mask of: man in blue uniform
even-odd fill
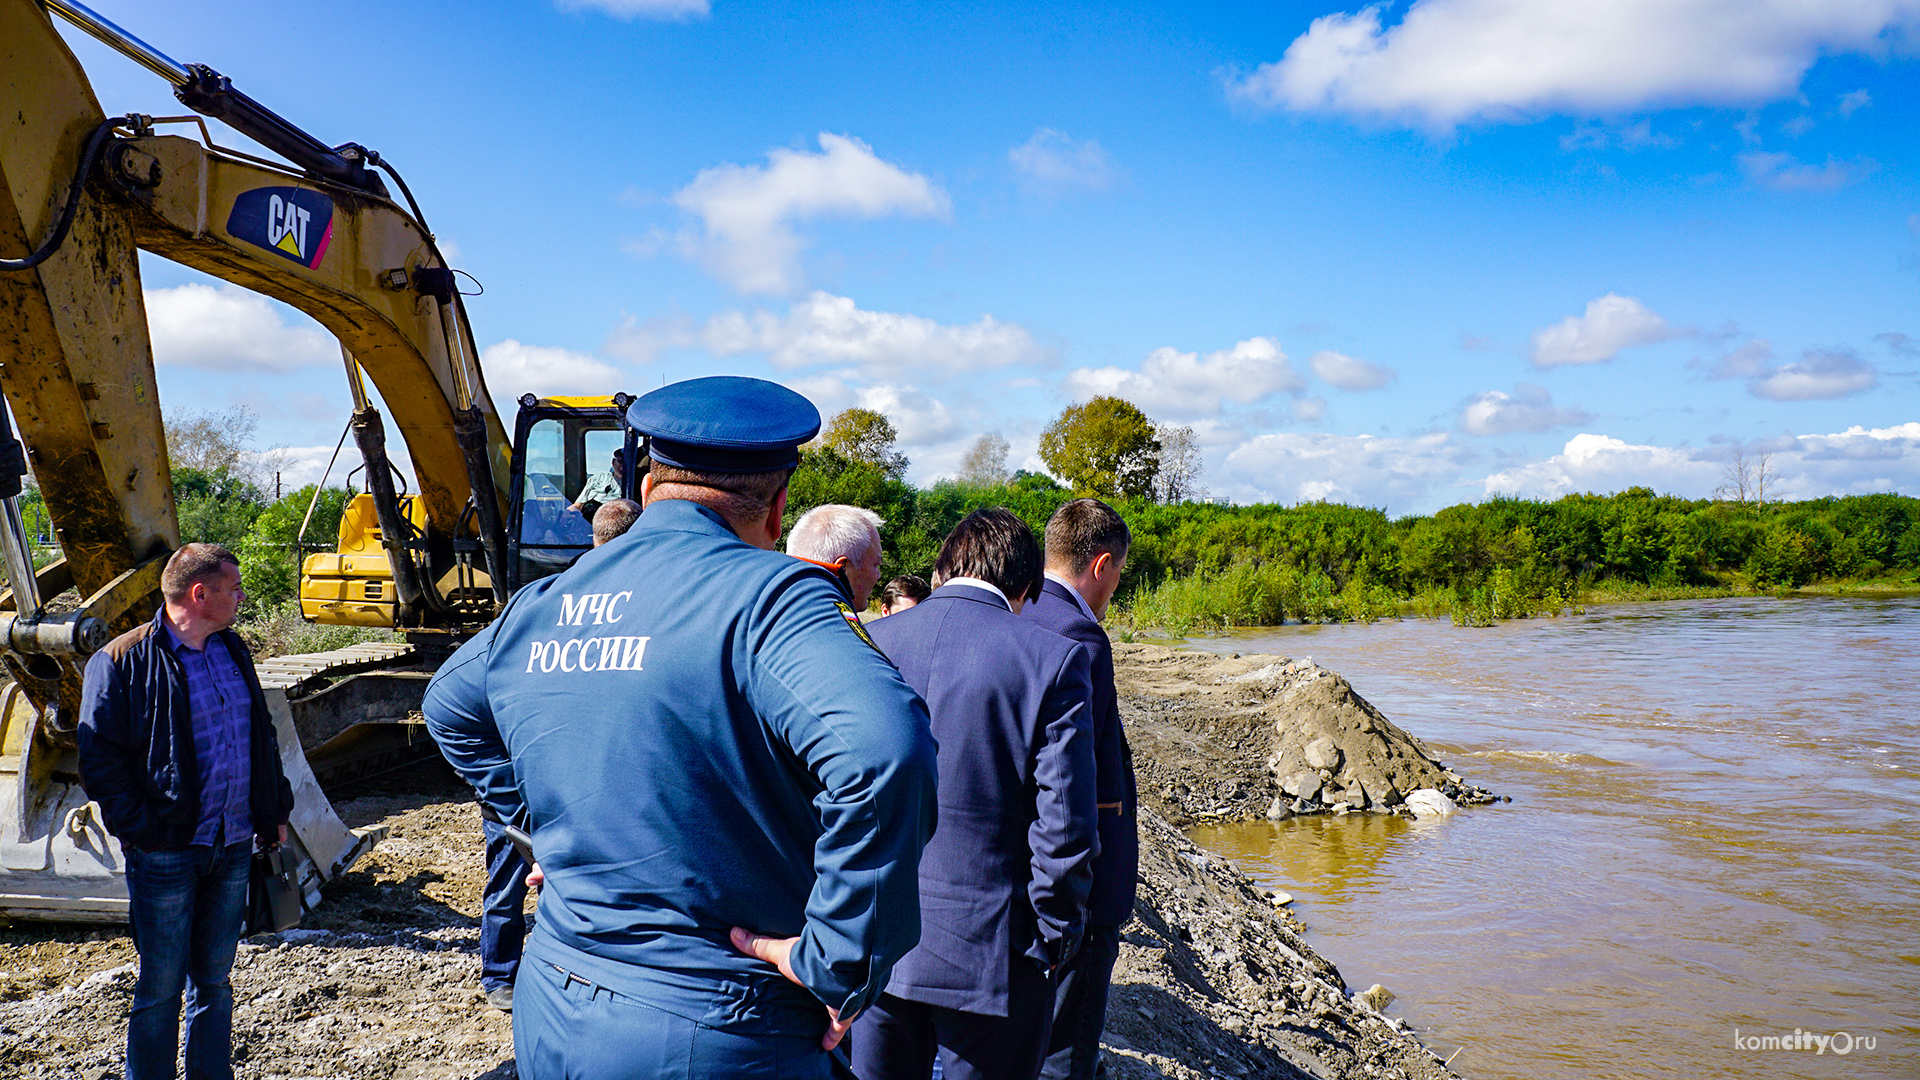
[[[1045,580],[1040,595],[1024,612],[1033,622],[1092,649],[1092,727],[1097,790],[1100,849],[1094,863],[1085,940],[1058,980],[1050,1053],[1041,1074],[1047,1080],[1088,1080],[1101,1075],[1100,1040],[1105,1018],[1111,972],[1118,955],[1120,929],[1133,914],[1138,859],[1137,792],[1131,753],[1117,707],[1111,644],[1100,623],[1120,580],[1130,546],[1130,532],[1123,519],[1108,505],[1096,499],[1077,499],[1064,504],[1049,521],[1045,531]]]
[[[936,752],[924,704],[847,616],[838,586],[823,570],[774,551],[798,445],[819,431],[819,413],[800,396],[763,380],[717,377],[670,385],[635,402],[628,421],[651,439],[652,467],[643,489],[644,514],[628,533],[587,553],[568,571],[520,590],[494,625],[462,647],[434,677],[423,709],[441,750],[499,817],[530,831],[543,893],[516,983],[514,1029],[519,1071],[528,1080],[708,1076],[829,1076],[829,1050],[919,937],[918,860],[934,826]]]

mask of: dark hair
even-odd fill
[[[902,575],[891,580],[884,586],[881,596],[882,607],[890,608],[900,599],[904,597],[917,603],[930,595],[931,589],[928,583],[917,575]]]
[[[223,566],[231,565],[238,569],[238,558],[227,548],[214,542],[187,543],[172,553],[161,575],[161,591],[164,599],[178,601],[187,597],[193,585],[207,581],[219,574]]]
[[[625,533],[637,520],[643,510],[636,501],[623,498],[616,498],[602,504],[592,518],[592,531],[596,545],[603,544]]]
[[[655,497],[679,498],[700,503],[718,511],[729,518],[749,519],[767,515],[780,491],[787,487],[793,469],[784,469],[754,473],[713,473],[670,466],[656,461],[651,464],[650,471]],[[669,485],[689,487],[695,491],[658,495],[660,488]]]
[[[1109,554],[1117,561],[1124,559],[1131,545],[1130,530],[1119,514],[1099,499],[1082,498],[1068,501],[1052,515],[1045,529],[1045,550],[1048,564],[1067,564],[1069,573],[1077,575],[1085,571],[1101,553]]]
[[[973,577],[993,583],[1011,600],[1017,598],[1034,599],[1038,597],[1042,580],[1040,551],[1030,526],[1006,508],[995,507],[978,510],[966,516],[945,538],[937,560],[933,580],[936,587],[955,577]]]

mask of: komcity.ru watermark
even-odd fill
[[[1736,1027],[1734,1037],[1735,1049],[1745,1051],[1809,1051],[1818,1055],[1833,1054],[1843,1056],[1858,1050],[1873,1050],[1877,1048],[1877,1036],[1857,1036],[1845,1031],[1820,1034],[1796,1028],[1789,1034],[1748,1035]]]

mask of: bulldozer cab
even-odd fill
[[[508,524],[509,564],[513,571],[510,590],[565,569],[592,546],[591,517],[598,506],[614,497],[636,498],[640,476],[641,439],[624,421],[632,396],[622,393],[606,397],[537,397],[529,393],[520,399],[514,434],[511,489],[514,493]]]

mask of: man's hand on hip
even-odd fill
[[[743,953],[774,965],[785,978],[797,985],[804,986],[792,970],[790,960],[791,951],[799,937],[776,938],[735,927],[730,931],[730,940],[734,947]],[[852,1017],[842,1020],[830,1006],[827,1010],[830,1023],[822,1040],[823,1049],[832,1050],[841,1042],[853,1021]]]

